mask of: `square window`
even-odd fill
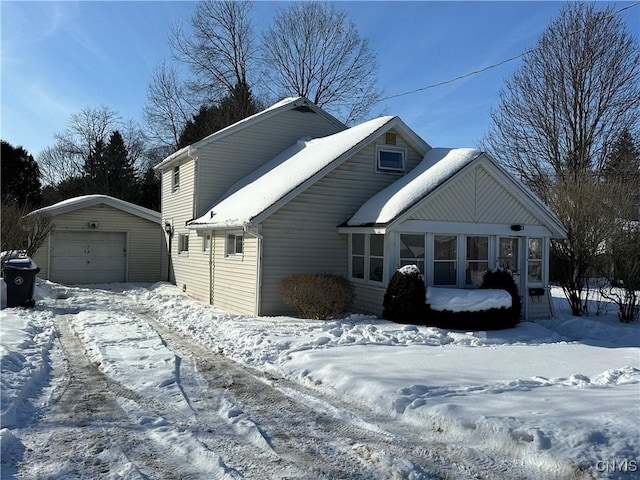
[[[179,248],[179,252],[188,252],[189,250],[189,235],[187,234],[179,234],[179,239],[178,243]]]
[[[377,150],[377,169],[380,171],[390,171],[403,172],[405,169],[405,153],[404,149],[380,148],[382,149]]]
[[[227,250],[226,252],[227,256],[238,255],[242,255],[243,251],[243,234],[228,234],[227,237]]]

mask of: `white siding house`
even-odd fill
[[[52,217],[53,227],[44,245],[33,255],[33,259],[40,269],[39,277],[60,283],[79,284],[134,282],[158,282],[161,278],[163,251],[163,238],[160,213],[114,198],[102,195],[88,195],[70,199],[35,211],[30,214],[46,214]]]
[[[379,315],[387,284],[397,267],[410,263],[419,265],[427,286],[476,288],[482,272],[501,265],[514,271],[524,301],[524,318],[551,315],[547,289],[549,240],[566,234],[563,226],[542,202],[484,153],[473,149],[434,149],[397,117],[380,117],[347,129],[303,98],[286,100],[167,158],[158,167],[163,172],[162,219],[173,228],[171,259],[176,284],[193,296],[233,312],[266,315],[293,313],[283,298],[278,285],[283,277],[295,273],[332,273],[348,277],[356,289],[355,309]],[[188,238],[188,251],[179,251],[177,237]],[[175,190],[175,168],[179,166],[180,190]]]

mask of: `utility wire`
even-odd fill
[[[427,85],[423,87],[409,91],[384,97],[379,100],[379,102],[412,94],[429,89],[435,88],[461,80],[484,72],[498,67],[504,64],[511,62],[520,58],[541,48],[542,47],[535,47],[519,54],[483,68],[446,80],[436,83]],[[619,14],[624,11],[640,5],[640,1],[637,2],[622,8],[604,17],[604,19],[612,17]],[[585,30],[587,26],[570,33],[569,37]]]

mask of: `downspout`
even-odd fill
[[[213,305],[214,299],[214,280],[215,276],[214,272],[215,266],[214,256],[215,246],[215,237],[213,229],[211,232],[211,241],[209,259],[209,278],[210,286],[209,301],[210,305]]]
[[[263,238],[264,239],[263,235],[257,232],[253,232],[249,230],[246,224],[243,229],[248,235],[252,237],[257,239],[256,279],[255,288],[255,306],[254,313],[257,317],[260,315],[262,276],[261,274],[262,268]]]

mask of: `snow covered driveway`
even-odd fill
[[[188,299],[172,285],[114,285],[95,288],[64,287],[39,280],[37,307],[33,310],[11,309],[2,311],[2,478],[253,478],[257,479],[310,478],[638,478],[638,419],[640,372],[638,325],[620,325],[609,316],[587,319],[565,317],[536,324],[522,324],[512,331],[467,333],[398,325],[366,317],[355,317],[329,322],[306,321],[290,318],[255,318],[232,315]]]

